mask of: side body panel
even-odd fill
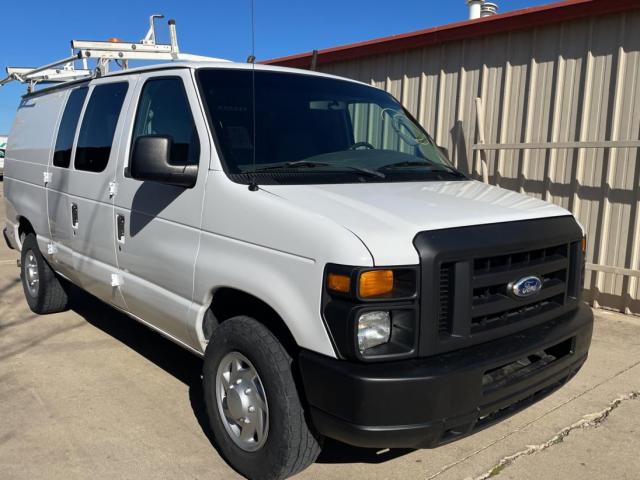
[[[194,265],[199,245],[203,198],[211,152],[209,139],[203,115],[196,96],[192,77],[188,69],[166,71],[140,75],[134,98],[129,108],[120,146],[116,178],[118,193],[115,199],[115,215],[124,216],[125,234],[123,242],[118,242],[117,255],[123,281],[122,289],[128,311],[173,338],[188,344],[193,344],[187,331],[188,315],[192,301]],[[153,182],[142,182],[126,176],[125,171],[129,161],[134,124],[139,96],[146,81],[158,77],[179,77],[184,84],[200,143],[200,166],[196,187],[188,189]]]
[[[61,112],[66,94],[62,92],[52,92],[52,93],[24,99],[20,102],[10,134],[5,160],[4,181],[4,190],[8,225],[16,236],[16,244],[21,245],[17,233],[17,225],[21,216],[27,219],[33,227],[37,235],[41,250],[46,252],[46,245],[51,236],[48,222],[45,178],[55,139],[56,125]]]

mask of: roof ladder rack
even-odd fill
[[[149,17],[149,29],[143,39],[138,43],[124,42],[115,38],[103,41],[71,40],[72,56],[38,67],[6,67],[7,76],[0,81],[0,87],[15,80],[28,86],[28,91],[32,93],[38,83],[62,83],[85,78],[94,78],[108,73],[111,62],[115,62],[123,70],[129,69],[129,60],[174,61],[227,61],[217,58],[181,53],[178,46],[175,20],[168,20],[170,44],[160,44],[156,42],[155,21],[165,16],[156,14]],[[88,60],[95,60],[95,66],[92,70],[88,66]],[[75,68],[75,61],[82,62],[82,68]]]

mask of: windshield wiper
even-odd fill
[[[318,162],[306,160],[301,160],[297,161],[285,162],[284,163],[261,167],[243,172],[244,174],[258,173],[276,170],[284,170],[292,168],[303,168],[326,167],[336,167],[356,171],[373,177],[384,178],[386,177],[384,173],[362,167],[324,162]]]
[[[456,169],[445,164],[437,164],[432,162],[424,161],[403,161],[382,166],[377,170],[389,170],[402,168],[409,167],[415,167],[426,166],[431,167],[431,171],[436,172],[442,172],[449,173],[455,176],[462,178],[466,178],[466,175],[456,170]]]
[[[242,172],[245,173],[263,172],[273,170],[278,170],[290,168],[302,168],[325,167],[331,164],[323,162],[318,162],[303,160],[298,161],[284,162],[278,164],[255,168],[255,169]]]

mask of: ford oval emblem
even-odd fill
[[[511,294],[517,297],[524,298],[530,297],[537,294],[542,288],[542,281],[539,277],[533,276],[528,276],[510,284],[509,285],[508,289]]]

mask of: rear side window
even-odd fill
[[[73,142],[78,122],[82,108],[88,90],[87,86],[73,90],[70,94],[66,104],[60,124],[57,136],[53,160],[53,165],[58,167],[68,168],[70,164]]]
[[[179,77],[152,79],[146,82],[142,90],[134,127],[133,144],[139,136],[156,135],[170,136],[172,141],[170,164],[182,166],[198,164],[200,150],[198,137],[196,128],[183,84]]]
[[[75,169],[96,172],[102,172],[107,166],[117,123],[127,90],[128,84],[124,82],[100,85],[94,88],[85,111],[76,148],[75,163]]]

